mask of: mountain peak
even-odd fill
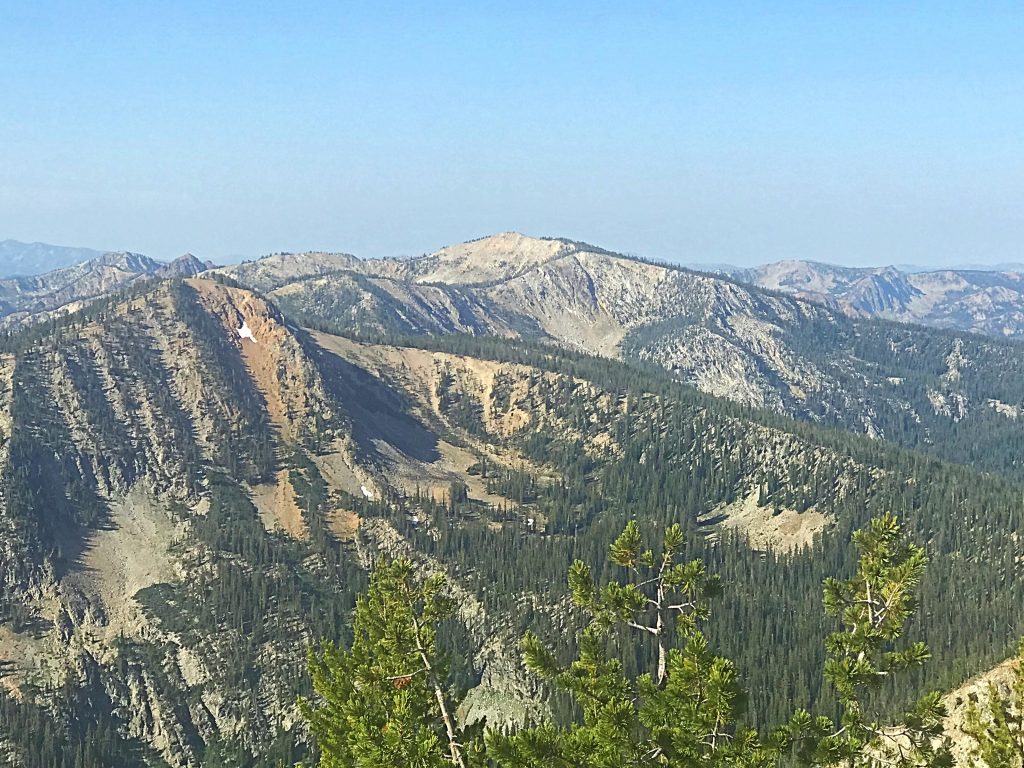
[[[122,252],[110,252],[82,264],[83,267],[94,267],[98,266],[115,267],[137,273],[155,273],[160,267],[160,263],[142,254],[124,251]]]
[[[591,248],[567,239],[531,237],[518,232],[508,231],[445,247],[433,253],[410,262],[410,270],[416,282],[442,282],[454,284],[476,284],[511,278],[544,264],[572,253]]]
[[[360,260],[351,254],[322,251],[307,251],[299,253],[284,252],[271,254],[254,261],[246,261],[235,265],[219,268],[219,272],[261,291],[268,291],[295,280],[328,274],[355,268],[360,264]]]
[[[186,253],[163,266],[159,272],[160,276],[165,277],[191,277],[214,267],[213,262],[202,260],[190,253]]]
[[[542,238],[530,236],[514,231],[506,231],[447,246],[436,251],[434,255],[454,255],[471,254],[483,257],[517,253],[543,257],[557,251],[569,243],[567,241],[554,238]]]

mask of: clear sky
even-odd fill
[[[5,0],[0,9],[0,237],[139,251],[164,259],[188,251],[213,259],[316,248],[373,256],[414,254],[497,231],[573,237],[614,249],[675,261],[749,264],[785,258],[809,258],[850,264],[1024,261],[1024,3],[1018,2],[639,2],[243,2],[62,2]]]

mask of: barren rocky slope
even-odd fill
[[[961,334],[852,319],[840,309],[742,284],[726,278],[624,257],[581,243],[507,233],[455,246],[412,260],[361,261],[345,255],[326,262],[323,254],[283,256],[221,270],[232,278],[265,291],[287,311],[307,323],[348,333],[376,336],[467,334],[538,340],[605,357],[652,362],[706,392],[752,406],[765,408],[916,447],[930,447],[948,459],[992,462],[979,452],[967,457],[947,452],[941,436],[954,425],[999,433],[998,443],[1017,444],[1020,429],[1015,416],[1024,405],[1024,389],[1016,375],[1024,371],[1024,351],[1015,344]]]
[[[353,261],[333,274],[307,277],[307,262],[317,256],[291,256],[291,269],[271,285],[257,278],[251,264],[222,270],[244,284],[263,289],[288,309],[367,332],[496,334],[550,340],[581,351],[615,357],[624,355],[623,341],[631,334],[652,325],[678,319],[685,322],[684,343],[658,351],[659,361],[708,391],[757,405],[776,404],[789,397],[791,388],[816,388],[823,375],[812,367],[805,366],[779,336],[787,326],[817,319],[828,321],[832,313],[818,306],[757,292],[716,277],[630,259],[585,244],[555,239],[538,239],[507,233],[451,247],[410,261]]]

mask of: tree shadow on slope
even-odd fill
[[[376,458],[381,459],[380,442],[384,442],[411,459],[426,463],[434,463],[442,458],[438,445],[440,437],[409,413],[414,406],[402,392],[363,369],[327,350],[321,350],[320,355],[321,366],[325,381],[331,392],[351,418],[353,438],[359,449]]]
[[[76,462],[72,456],[60,457],[46,446],[32,443],[17,445],[13,454],[23,469],[21,473],[12,479],[15,513],[28,518],[34,517],[42,551],[51,555],[56,577],[61,578],[74,569],[82,567],[84,556],[90,545],[90,539],[97,530],[106,530],[112,527],[109,510],[95,490],[95,480],[85,462]]]

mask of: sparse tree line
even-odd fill
[[[828,578],[824,584],[824,608],[839,626],[827,636],[824,675],[841,705],[837,719],[798,708],[784,725],[762,734],[744,724],[745,700],[741,677],[733,661],[715,654],[701,628],[723,591],[721,581],[700,559],[684,561],[684,531],[671,525],[651,548],[633,520],[611,544],[609,556],[619,575],[598,585],[588,564],[575,560],[567,576],[572,602],[585,620],[573,643],[551,648],[530,631],[522,639],[523,662],[554,691],[570,696],[578,714],[568,722],[531,723],[512,731],[460,726],[455,716],[458,701],[447,681],[444,655],[438,651],[438,626],[454,615],[455,606],[442,575],[420,578],[412,561],[402,558],[379,564],[366,592],[357,599],[351,648],[328,643],[309,653],[314,696],[301,704],[320,753],[319,768],[383,768],[393,766],[477,768],[578,768],[832,766],[854,768],[934,768],[953,765],[951,738],[945,732],[946,709],[938,692],[927,693],[900,715],[887,716],[872,695],[883,685],[906,677],[932,657],[925,643],[904,638],[904,630],[918,607],[917,592],[927,565],[926,550],[912,542],[894,515],[884,514],[852,535],[859,557],[856,573],[849,579]],[[971,740],[974,764],[991,768],[1024,766],[1024,672],[1018,666],[1009,695],[991,686],[986,706],[969,706],[964,730]],[[638,644],[651,645],[652,668],[634,676],[623,660]],[[772,648],[763,648],[764,664],[770,666]]]

